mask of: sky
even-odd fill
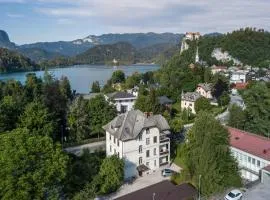
[[[184,33],[197,31],[202,33],[219,32],[224,33],[244,27],[255,27],[270,30],[270,0],[0,0],[0,29],[4,30],[10,35],[10,40],[18,44],[32,43],[42,41],[58,41],[60,40],[69,41],[85,37],[89,35],[98,35],[107,33],[111,33],[162,32]]]

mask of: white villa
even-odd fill
[[[230,79],[230,83],[235,83],[233,84],[240,83],[246,83],[247,81],[247,76],[248,72],[243,70],[236,70],[238,71],[233,71],[231,74]]]
[[[261,178],[261,182],[266,183],[270,183],[270,140],[264,137],[250,133],[234,128],[228,127],[230,135],[230,146],[232,154],[238,162],[239,167],[241,171],[242,178],[251,181],[257,180]]]
[[[108,93],[110,94],[105,94],[105,99],[115,105],[118,112],[119,113],[124,113],[128,111],[133,110],[135,102],[137,98],[138,97],[133,95],[133,94],[126,92],[118,91],[120,92]]]
[[[181,100],[181,107],[182,111],[183,109],[192,110],[190,111],[194,114],[196,114],[195,108],[195,104],[196,100],[200,98],[202,96],[197,92],[191,92],[183,93],[182,91]]]
[[[125,162],[125,180],[131,177],[150,173],[156,170],[161,166],[166,165],[170,162],[170,140],[167,136],[170,132],[168,123],[164,117],[160,115],[153,115],[150,113],[143,113],[138,110],[133,110],[118,116],[102,128],[106,131],[106,156],[116,155],[120,158],[123,158]]]
[[[213,97],[211,92],[212,90],[212,84],[208,83],[202,83],[198,84],[196,91],[198,93],[202,96],[208,99],[212,99]]]

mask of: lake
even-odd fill
[[[116,68],[111,66],[99,65],[80,65],[78,66],[74,66],[62,68],[58,68],[50,69],[49,72],[54,75],[54,77],[58,79],[65,75],[69,79],[72,89],[76,90],[79,93],[89,93],[91,86],[93,81],[98,81],[102,87],[110,77],[115,70],[122,70],[128,77],[135,72],[144,73],[148,71],[154,71],[160,68],[158,65],[139,65],[119,66]],[[20,72],[17,73],[0,74],[0,80],[5,80],[14,79],[24,83],[26,79],[26,74],[31,72]],[[34,71],[38,77],[43,77],[44,71]]]

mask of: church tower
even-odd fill
[[[198,46],[197,47],[195,59],[195,63],[199,63],[199,59]]]

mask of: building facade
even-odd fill
[[[167,136],[170,128],[165,118],[160,115],[152,115],[149,113],[143,113],[138,110],[133,110],[118,116],[112,121],[103,127],[106,132],[106,156],[116,155],[120,158],[123,158],[125,163],[125,179],[135,176],[141,175],[153,172],[162,166],[169,164],[170,160],[170,140]]]
[[[242,178],[249,181],[253,181],[257,180],[261,178],[262,182],[266,182],[270,183],[270,140],[267,138],[250,133],[237,129],[229,127],[228,129],[230,134],[230,147],[233,157],[237,160],[238,164],[241,174]]]
[[[246,71],[238,70],[240,71],[235,71],[231,73],[230,79],[230,83],[235,83],[233,84],[240,83],[246,83],[247,81],[247,73]]]
[[[195,104],[196,100],[200,98],[202,96],[197,92],[191,92],[183,93],[182,91],[181,100],[181,109],[184,110],[184,109],[189,110],[194,114],[196,114],[195,108]]]
[[[208,83],[202,83],[198,84],[198,85],[196,89],[196,92],[200,94],[202,96],[208,99],[212,99],[213,98],[212,93],[212,84]]]
[[[134,105],[137,98],[138,97],[133,95],[133,94],[126,92],[119,91],[121,92],[116,92],[107,94],[105,95],[105,99],[111,103],[115,105],[118,112],[119,113],[124,113],[126,112],[134,109]]]

